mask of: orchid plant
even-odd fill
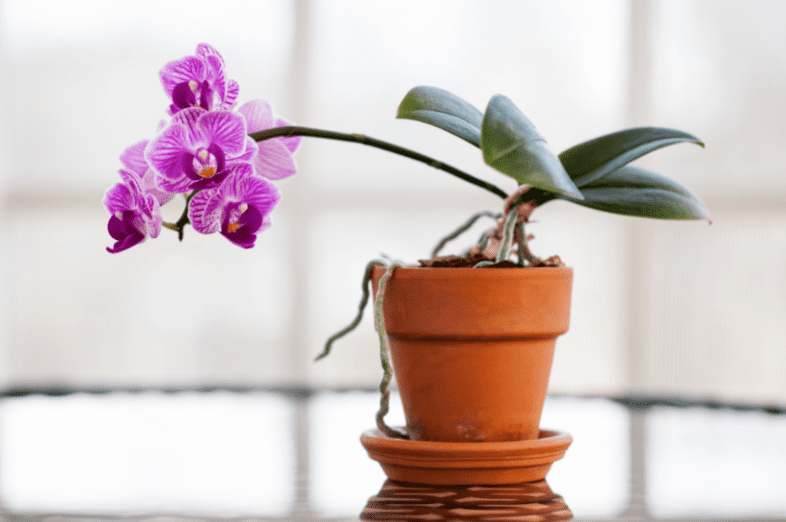
[[[421,261],[422,266],[438,267],[563,266],[557,255],[543,261],[531,253],[524,227],[534,209],[558,198],[597,210],[632,216],[666,219],[708,219],[708,212],[700,200],[684,186],[659,174],[627,164],[648,153],[671,144],[689,142],[704,146],[698,138],[679,130],[651,127],[628,129],[583,142],[555,156],[544,139],[523,113],[505,95],[492,96],[484,114],[462,99],[440,88],[423,86],[413,88],[399,105],[397,117],[431,124],[479,148],[487,165],[518,182],[518,189],[509,194],[502,189],[450,165],[414,151],[360,134],[349,134],[292,125],[274,115],[268,103],[255,99],[237,107],[239,84],[226,75],[224,58],[211,45],[199,44],[195,54],[165,64],[158,76],[170,103],[154,137],[133,144],[121,154],[120,182],[107,190],[103,202],[109,214],[108,230],[115,243],[107,251],[118,253],[159,235],[163,227],[175,231],[182,241],[187,224],[203,235],[219,232],[232,243],[246,249],[253,247],[258,234],[271,226],[271,213],[282,197],[274,182],[297,173],[293,156],[304,136],[360,143],[420,161],[503,198],[501,212],[481,211],[439,243],[429,260]],[[385,284],[396,265],[390,264],[381,282],[376,308],[385,376],[380,387],[384,397],[376,421],[385,434],[399,436],[384,424],[391,370],[388,363],[381,304]],[[496,224],[484,233],[477,245],[460,256],[437,256],[443,246],[485,216],[495,219]],[[368,298],[368,285],[374,261],[367,267],[363,283],[364,293],[356,320],[329,340],[321,357],[329,353],[332,342],[358,325]],[[182,215],[175,223],[163,222],[160,207],[177,198],[185,201]]]

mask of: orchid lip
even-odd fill
[[[217,170],[215,166],[210,165],[203,167],[198,173],[197,171],[198,176],[202,177],[203,178],[211,178],[215,175]]]

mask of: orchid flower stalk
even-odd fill
[[[563,199],[595,209],[630,215],[670,219],[707,219],[707,212],[700,200],[683,186],[658,174],[626,165],[632,160],[664,146],[681,142],[702,143],[690,134],[670,129],[638,128],[611,134],[573,147],[558,156],[551,153],[544,138],[509,99],[501,95],[493,96],[485,113],[447,91],[433,87],[413,88],[399,105],[397,117],[428,123],[448,132],[481,149],[485,163],[519,183],[514,202],[503,189],[444,162],[406,148],[360,134],[348,134],[293,125],[273,115],[271,107],[263,100],[252,100],[236,108],[240,85],[226,74],[223,56],[209,44],[198,44],[195,54],[167,63],[159,73],[161,84],[171,103],[164,109],[169,118],[152,138],[134,143],[121,154],[121,181],[105,193],[104,204],[110,214],[108,230],[116,244],[106,250],[117,254],[158,235],[162,227],[176,231],[182,241],[186,224],[203,234],[219,233],[241,248],[253,248],[258,234],[272,225],[271,213],[282,197],[274,182],[296,174],[295,154],[303,136],[359,143],[419,161],[508,200],[505,207],[519,209],[515,220],[497,224],[497,232],[489,231],[473,255],[484,264],[499,264],[509,255],[517,255],[520,265],[538,266],[538,260],[526,249],[524,225],[533,209],[554,199]],[[184,214],[174,223],[162,222],[160,207],[179,195],[185,198]]]

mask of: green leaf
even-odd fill
[[[575,184],[581,188],[626,165],[630,162],[650,152],[669,145],[682,142],[692,142],[704,147],[703,143],[693,135],[674,129],[650,127],[642,127],[625,130],[602,136],[575,146],[563,152],[559,156],[561,162]]]
[[[501,172],[514,178],[521,184],[528,184],[547,191],[581,198],[581,194],[558,159],[547,147],[545,139],[539,134],[534,126],[520,110],[505,96],[496,95],[490,101],[482,122],[480,146],[486,163]]]
[[[662,175],[638,167],[626,166],[606,175],[593,183],[589,183],[582,187],[583,200],[566,197],[561,198],[589,208],[623,215],[662,219],[709,219],[709,214],[701,200],[681,184]]]
[[[397,118],[415,120],[433,125],[459,137],[476,146],[480,146],[480,131],[483,115],[479,110],[467,102],[445,90],[428,86],[419,86],[410,90],[404,98],[398,108]]]

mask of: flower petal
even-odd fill
[[[251,133],[267,129],[273,127],[275,122],[271,107],[267,102],[256,99],[248,102],[239,107],[237,112],[241,114],[245,118],[247,127],[247,132]]]
[[[259,230],[263,222],[263,218],[259,210],[250,205],[245,212],[243,212],[238,221],[239,228],[230,232],[228,226],[229,224],[227,219],[222,223],[221,234],[235,244],[244,248],[249,249],[253,247]]]
[[[128,187],[134,201],[132,205],[128,207],[129,209],[138,207],[140,203],[143,192],[143,186],[141,178],[135,173],[129,170],[121,169],[119,173],[124,185]]]
[[[147,232],[152,238],[156,238],[160,233],[162,226],[162,217],[158,200],[153,195],[149,194],[145,197],[145,205],[147,208],[145,223]]]
[[[254,157],[256,156],[258,148],[257,146],[257,142],[248,136],[246,136],[246,148],[242,155],[232,158],[237,161],[251,162]]]
[[[282,137],[276,138],[285,145],[290,152],[294,154],[298,148],[302,139],[302,136],[294,136],[290,137]],[[292,125],[291,123],[286,121],[282,119],[276,119],[275,124],[276,127],[288,126]]]
[[[250,248],[254,246],[257,233],[268,228],[271,222],[269,215],[281,198],[280,192],[273,184],[262,178],[253,176],[240,178],[236,177],[227,180],[226,186],[232,188],[227,192],[232,192],[234,197],[226,197],[222,216],[221,233],[231,241],[244,248]],[[246,210],[241,215],[236,224],[241,226],[230,231],[230,217],[238,207],[238,203],[247,205]]]
[[[244,118],[240,114],[224,111],[213,111],[203,114],[198,120],[197,125],[198,133],[205,137],[211,143],[215,144],[220,147],[229,158],[233,158],[243,153],[246,145],[246,123]]]
[[[221,224],[221,215],[219,205],[212,205],[212,212],[206,212],[207,208],[211,200],[216,196],[218,189],[212,190],[204,190],[199,192],[190,200],[188,213],[189,219],[194,229],[198,232],[204,234],[210,234],[219,231]]]
[[[156,173],[155,183],[163,191],[175,194],[181,193],[189,191],[191,186],[195,182],[186,177],[176,180],[170,180],[161,176]]]
[[[253,160],[254,167],[257,174],[267,179],[276,180],[288,177],[296,173],[296,166],[292,156],[285,144],[278,140],[273,139],[259,142],[257,155]]]
[[[197,56],[206,57],[212,56],[217,58],[220,65],[222,67],[224,66],[224,62],[223,58],[219,52],[215,48],[208,44],[204,43],[197,44],[196,53]]]
[[[187,56],[181,59],[168,62],[160,71],[159,75],[166,94],[171,97],[173,91],[176,86],[184,82],[196,81],[200,82],[204,80],[206,75],[206,67],[203,59],[195,56]]]
[[[120,218],[115,213],[111,216],[107,225],[108,232],[116,242],[112,248],[107,247],[107,251],[111,253],[118,253],[144,241],[146,237],[145,234],[136,227],[137,217],[135,212],[131,210],[122,211]]]
[[[245,178],[240,181],[243,196],[242,201],[258,209],[263,217],[269,215],[281,199],[281,193],[275,185],[265,179],[254,176]]]
[[[152,169],[148,169],[145,173],[143,180],[143,185],[145,192],[154,196],[158,200],[159,205],[163,205],[170,201],[174,197],[174,193],[166,192],[159,187],[157,183],[157,177],[155,173]]]
[[[145,173],[148,169],[148,164],[144,157],[144,150],[150,140],[144,140],[130,146],[121,154],[120,159],[121,162],[125,168],[132,171],[141,177],[144,177]]]
[[[226,91],[223,103],[220,108],[224,110],[231,110],[235,105],[237,98],[239,94],[239,84],[234,80],[227,80]]]
[[[179,182],[186,177],[183,171],[183,156],[189,152],[190,146],[189,130],[185,125],[178,123],[174,122],[168,126],[152,140],[148,144],[144,152],[145,158],[150,166],[160,177],[169,181],[168,187],[160,183],[160,187],[169,192],[173,192],[171,184]],[[182,113],[187,111],[180,111],[178,115]]]
[[[183,125],[188,129],[187,140],[187,148],[192,149],[210,144],[208,139],[207,141],[198,128],[197,122],[201,116],[208,112],[204,109],[196,107],[191,107],[177,112],[172,118],[170,123],[179,124]]]
[[[122,183],[118,183],[106,191],[103,200],[103,204],[109,213],[113,214],[135,208],[135,197],[127,186]]]

